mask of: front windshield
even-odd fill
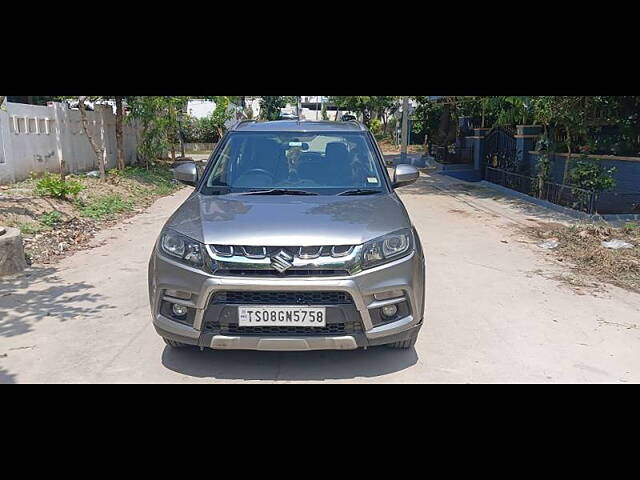
[[[387,191],[382,171],[366,135],[359,133],[316,132],[312,133],[286,132],[236,133],[231,134],[215,159],[201,190],[205,194],[254,193],[270,190],[286,194],[290,191],[294,193],[310,193],[324,195],[333,195],[355,191],[373,194]]]

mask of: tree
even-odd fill
[[[86,102],[90,101],[94,103],[98,101],[114,99],[116,104],[116,146],[117,150],[116,159],[116,167],[120,170],[125,169],[124,152],[124,141],[123,137],[124,123],[124,110],[123,101],[130,97],[118,96],[96,96],[70,97],[45,97],[55,101],[62,101],[77,100],[83,129],[97,158],[101,177],[104,181],[106,178],[106,150],[104,125],[101,118],[100,128],[101,146],[91,133],[88,127],[88,121],[86,113]],[[64,164],[61,167],[61,176],[64,182]]]
[[[265,120],[278,120],[281,115],[281,109],[285,107],[289,103],[293,103],[295,97],[287,96],[260,96],[260,117]]]
[[[117,151],[116,164],[117,168],[121,171],[125,169],[124,148],[124,141],[123,137],[124,123],[124,111],[123,104],[124,96],[115,96],[116,110],[116,146]]]
[[[104,126],[102,121],[100,128],[102,143],[100,146],[98,144],[89,130],[87,117],[85,103],[90,97],[86,96],[78,96],[78,108],[80,113],[82,126],[85,134],[86,135],[93,150],[98,160],[100,175],[101,180],[106,181],[105,166],[105,155],[106,151],[104,143]],[[64,166],[61,167],[62,172],[61,175],[64,175]]]
[[[339,112],[341,110],[356,112],[361,118],[363,123],[369,127],[371,126],[371,120],[378,118],[382,120],[384,127],[383,131],[387,134],[388,119],[400,106],[400,96],[332,96],[329,101],[337,106]]]
[[[335,96],[330,97],[330,101],[336,105],[340,110],[357,112],[365,125],[369,126],[373,111],[375,110],[375,104],[374,97],[368,96]]]
[[[400,108],[402,96],[377,96],[372,98],[372,108],[374,116],[381,119],[383,124],[383,134],[388,136],[388,121],[391,115],[392,115]]]
[[[213,129],[216,133],[218,139],[223,137],[227,129],[226,125],[228,121],[234,118],[243,117],[250,118],[254,115],[250,106],[245,106],[246,102],[245,97],[235,96],[211,96],[207,97],[202,97],[215,103],[214,111],[208,116],[198,121],[199,127],[205,130],[209,130]],[[235,104],[236,108],[232,108]]]
[[[545,135],[547,135],[549,126],[564,130],[565,135],[564,140],[568,155],[566,160],[563,174],[562,183],[566,183],[575,142],[579,137],[585,135],[586,131],[586,121],[588,114],[584,102],[585,97],[571,96],[540,96],[532,98],[534,110],[534,119],[545,127]]]
[[[440,122],[444,108],[444,104],[433,100],[428,96],[418,96],[412,98],[417,102],[417,107],[414,112],[414,131],[419,135],[424,135],[424,141],[425,147],[437,139]]]
[[[184,109],[190,97],[180,96],[138,96],[130,98],[131,114],[128,118],[140,120],[142,128],[142,140],[139,146],[139,151],[147,166],[155,159],[158,158],[170,149],[178,137],[181,123],[185,115]],[[175,150],[172,151],[175,159]]]

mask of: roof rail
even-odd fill
[[[359,126],[361,130],[366,131],[367,129],[366,125],[364,125],[364,123],[357,121],[359,120],[352,119],[347,121],[349,122],[347,123],[354,123]]]
[[[231,130],[235,130],[241,125],[247,123],[256,123],[259,121],[255,119],[242,119],[235,123],[231,129]]]

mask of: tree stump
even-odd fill
[[[0,277],[6,275],[10,275],[22,272],[27,267],[26,263],[21,235],[19,230],[12,228],[4,227],[0,227]]]

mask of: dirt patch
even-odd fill
[[[462,210],[456,209],[451,209],[447,211],[449,212],[447,213],[451,213],[466,217],[468,217],[472,215],[468,212]]]
[[[36,194],[37,178],[32,178],[21,183],[0,188],[0,224],[20,229],[23,236],[27,261],[34,264],[51,264],[78,250],[90,248],[90,241],[99,230],[112,225],[143,211],[159,197],[170,194],[181,188],[173,179],[169,164],[161,163],[147,169],[140,167],[130,167],[123,172],[111,171],[105,181],[84,174],[67,176],[68,180],[80,183],[84,189],[74,198],[58,199]]]
[[[536,241],[538,245],[549,240],[557,240],[557,247],[547,250],[557,261],[561,261],[572,269],[577,275],[586,275],[589,279],[610,283],[629,290],[640,292],[640,225],[630,224],[621,229],[602,224],[579,224],[568,226],[556,223],[539,223],[534,226],[523,228],[524,232]],[[619,239],[631,244],[633,248],[621,249],[612,249],[604,247],[601,242],[607,242],[614,239]]]
[[[390,139],[384,138],[386,139],[379,140],[378,144],[384,155],[395,155],[401,153],[400,149],[400,145],[396,145]],[[423,154],[425,150],[423,145],[408,145],[407,150],[408,154]]]

